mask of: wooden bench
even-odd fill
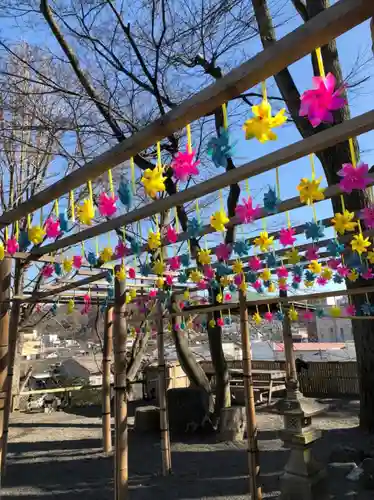
[[[282,370],[261,370],[257,369],[252,371],[253,387],[257,402],[263,402],[266,396],[268,405],[270,405],[272,400],[273,394],[276,392],[284,391],[286,388],[285,382],[286,378],[286,372]],[[229,369],[230,379],[230,385],[231,391],[234,396],[238,397],[240,392],[244,393],[243,369]],[[214,370],[210,370],[205,372],[210,380],[214,377]]]

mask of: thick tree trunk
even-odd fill
[[[221,410],[231,406],[231,400],[229,374],[228,368],[223,349],[222,342],[222,328],[217,325],[217,320],[220,319],[220,313],[217,311],[208,315],[208,335],[211,358],[212,364],[215,371],[215,402],[213,423],[214,425],[219,424],[219,419],[221,414]],[[213,292],[213,304],[217,305],[218,303],[216,299],[218,292]],[[214,327],[209,326],[209,321],[214,320],[216,322]]]
[[[179,318],[172,317],[171,332],[175,344],[178,360],[183,370],[192,384],[206,392],[209,397],[209,406],[208,410],[210,414],[213,413],[213,398],[210,383],[202,367],[198,364],[194,355],[189,348],[187,335],[175,328],[176,324],[180,324]],[[175,312],[177,309],[177,303],[176,296],[173,294],[171,299],[170,312]]]
[[[363,429],[374,430],[374,370],[374,344],[371,339],[371,329],[370,322],[355,320],[352,325],[356,351],[361,403],[360,422]],[[299,116],[300,94],[288,69],[286,68],[275,76],[275,80],[292,118],[301,135],[305,138],[330,126],[331,125],[322,125],[314,129],[305,118]],[[343,163],[351,163],[349,143],[346,141],[316,153],[322,165],[329,185],[340,183],[340,178],[337,173],[341,168]],[[263,46],[266,47],[276,42],[276,38],[271,16],[266,0],[252,0]],[[327,45],[321,48],[325,71],[333,73],[340,85],[344,82],[335,39]],[[307,0],[305,6],[297,10],[305,22],[330,6],[330,0]],[[358,211],[370,203],[368,193],[353,191],[349,197],[345,196],[345,208],[350,211]],[[334,113],[334,125],[350,119],[350,111],[348,105]],[[361,280],[354,283],[346,282],[347,289],[371,285],[370,281]],[[364,295],[354,296],[354,303],[358,311],[366,299]],[[339,196],[332,199],[334,212],[341,212],[342,208]],[[318,65],[314,53],[312,59],[314,73],[318,75]],[[354,141],[357,159],[359,157],[357,141]],[[374,295],[369,297],[370,301],[374,303]],[[342,94],[347,98],[346,91]],[[296,5],[300,7],[300,2]]]

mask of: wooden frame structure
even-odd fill
[[[316,16],[215,83],[200,92],[128,139],[47,188],[12,210],[0,215],[0,228],[13,223],[117,165],[129,159],[151,145],[213,110],[248,89],[276,73],[374,15],[374,4],[372,0],[340,0],[324,12]],[[169,197],[164,198],[121,216],[61,239],[51,244],[35,248],[27,253],[17,254],[15,258],[26,260],[56,261],[52,253],[117,228],[139,221],[253,176],[257,175],[374,129],[374,111],[370,111],[357,117],[236,168]],[[113,329],[113,340],[115,367],[115,445],[116,451],[115,500],[128,500],[126,360],[126,309],[124,284],[116,280],[115,289]],[[11,389],[6,386],[8,347],[9,310],[10,301],[30,302],[47,301],[49,296],[61,294],[65,291],[84,286],[104,278],[107,271],[30,296],[10,297],[10,259],[0,262],[0,463],[4,460],[2,456],[3,444],[3,422],[6,393]],[[243,349],[243,367],[246,383],[246,405],[248,432],[249,470],[251,498],[257,500],[263,498],[258,481],[259,470],[248,330],[248,303],[241,293],[239,306]],[[163,319],[166,315],[158,309],[158,351],[163,462],[164,475],[170,472],[171,465],[164,378],[163,337]],[[200,307],[169,315],[187,316],[193,312],[204,313],[238,308],[238,304],[224,304],[217,306]],[[301,300],[338,295],[350,295],[374,291],[374,286],[363,289],[302,295]],[[105,442],[106,451],[110,450],[110,422],[107,417],[108,387],[106,383],[103,399],[103,427],[106,433]],[[107,377],[110,352],[110,337],[111,327],[110,307],[107,311],[106,324],[107,342],[105,350],[105,373]],[[294,302],[296,298],[277,297],[257,300],[255,305]],[[281,203],[280,213],[301,206],[297,197]],[[326,198],[330,198],[340,193],[338,186],[331,186],[325,191]],[[210,233],[211,229],[205,226],[200,234]],[[179,235],[179,241],[187,240],[187,234]],[[230,221],[231,226],[239,223],[235,218]]]

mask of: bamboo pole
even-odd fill
[[[5,259],[0,262],[0,299],[2,302],[0,305],[0,470],[3,471],[3,461],[5,460],[4,445],[4,436],[5,410],[7,397],[7,393],[10,389],[7,382],[8,372],[8,358],[9,354],[8,350],[9,322],[10,317],[9,310],[9,303],[10,295],[11,277],[12,261],[9,259]],[[1,492],[2,475],[1,473],[0,482],[0,490]]]
[[[115,283],[114,319],[113,320],[113,341],[114,351],[115,373],[114,387],[115,389],[115,490],[115,500],[128,500],[129,496],[128,489],[128,428],[126,378],[126,370],[127,366],[126,353],[127,327],[126,316],[125,317],[126,307],[125,298],[126,294],[124,281],[120,281],[116,278]],[[120,270],[120,266],[115,266],[115,274]]]
[[[248,318],[248,313],[245,294],[240,289],[239,294],[242,353],[243,376],[245,395],[246,412],[247,422],[247,446],[249,473],[250,491],[251,500],[262,500],[262,490],[259,481],[260,468],[259,459],[259,454],[257,438],[257,429],[255,407],[253,383],[251,354],[249,325]]]
[[[164,337],[162,304],[159,299],[157,306],[158,314],[157,319],[158,323],[157,340],[158,364],[158,389],[160,413],[161,446],[162,456],[162,468],[164,476],[171,474],[171,457],[170,440],[166,393],[166,370],[164,352]]]
[[[5,405],[3,432],[3,459],[1,465],[1,476],[5,478],[6,471],[8,440],[8,434],[10,414],[13,410],[14,396],[12,392],[13,386],[14,367],[17,353],[18,329],[20,315],[21,303],[19,302],[13,302],[11,307],[9,323],[8,352],[7,394]],[[20,262],[15,262],[15,269],[13,287],[13,294],[20,293],[22,288],[23,282],[22,278],[23,274],[23,267]],[[22,389],[18,388],[17,398]],[[28,380],[27,375],[26,376],[26,380]]]
[[[103,449],[105,453],[110,453],[112,449],[111,422],[111,383],[110,379],[111,373],[111,360],[113,345],[113,310],[112,306],[107,306],[105,313],[104,336],[103,352],[102,383],[102,422],[103,444]]]

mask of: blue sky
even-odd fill
[[[337,39],[340,58],[342,64],[344,77],[351,72],[359,55],[361,60],[369,60],[360,74],[353,76],[354,80],[359,80],[364,76],[373,75],[373,59],[371,51],[371,43],[369,22],[365,22]],[[278,140],[272,143],[260,144],[256,140],[244,141],[244,134],[241,130],[240,124],[232,124],[233,140],[236,144],[235,151],[235,162],[238,166],[251,160],[290,144],[301,138],[296,128],[292,125],[287,125],[277,130]],[[309,158],[304,158],[280,168],[280,178],[281,196],[283,200],[297,195],[296,187],[301,177],[310,177],[311,171]],[[371,109],[372,96],[374,92],[374,79],[371,78],[349,94],[352,117],[361,114]],[[311,87],[312,70],[309,56],[292,65],[290,69],[300,92]],[[258,202],[262,205],[262,194],[267,185],[275,186],[275,171],[271,171],[250,179],[251,192]],[[360,148],[362,152],[361,159],[370,165],[374,164],[374,151],[370,148],[374,138],[374,131],[359,137]],[[297,225],[312,219],[312,211],[310,207],[304,207],[291,212],[291,223]],[[286,10],[282,16],[292,15],[291,19],[277,30],[278,38],[295,28],[300,24],[299,18]],[[332,215],[331,205],[330,201],[326,201],[316,204],[317,217],[321,219]],[[2,36],[17,38],[20,33],[9,29],[3,23]],[[279,95],[274,82],[271,78],[267,83],[268,95]],[[259,40],[252,40],[251,45],[254,54],[263,49]],[[276,217],[276,226],[280,227],[286,224],[286,215]],[[324,178],[323,185],[326,185],[322,169],[316,158],[316,174]],[[209,243],[216,243],[222,239],[220,235],[208,236]],[[108,235],[103,235],[100,239],[100,247],[108,244]],[[208,221],[212,208],[202,213],[204,221]],[[269,229],[274,223],[274,217],[268,221]],[[36,31],[37,37],[41,37],[43,33]],[[111,240],[114,247],[115,239],[113,234]],[[246,233],[256,227],[245,229]],[[32,41],[36,41],[34,31]],[[51,46],[55,46],[55,42],[51,41]],[[300,236],[299,243],[304,240]],[[326,232],[326,237],[332,233]]]

